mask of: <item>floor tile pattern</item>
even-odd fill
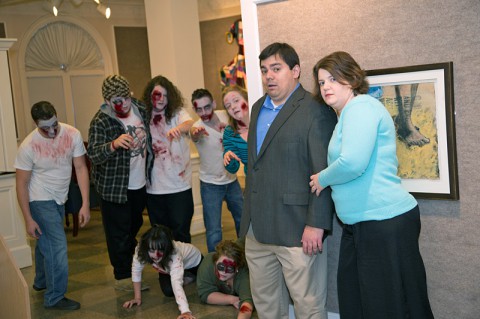
[[[34,274],[34,267],[28,267],[21,270],[30,288],[32,319],[74,319],[78,318],[89,319],[138,318],[144,319],[155,318],[177,318],[179,313],[174,298],[165,297],[159,287],[157,274],[151,269],[146,267],[143,274],[144,281],[152,287],[147,291],[142,292],[142,306],[129,309],[123,309],[122,304],[133,297],[133,292],[122,292],[114,289],[114,280],[112,267],[109,262],[101,218],[99,210],[92,210],[90,223],[86,227],[79,230],[78,236],[73,237],[71,226],[65,228],[67,234],[69,265],[69,281],[67,297],[77,301],[81,303],[81,309],[73,311],[45,310],[43,306],[43,292],[35,292],[32,287]],[[236,318],[237,310],[230,306],[215,306],[202,304],[196,292],[196,285],[193,283],[185,287],[191,310],[197,319],[207,318],[212,319]],[[232,218],[228,211],[224,208],[223,217],[224,239],[234,239],[236,236]],[[204,254],[207,252],[205,234],[192,236],[192,241]],[[144,223],[139,235],[149,228],[148,216],[144,216]],[[32,251],[35,246],[35,240],[30,240]]]

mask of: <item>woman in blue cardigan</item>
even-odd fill
[[[366,94],[369,86],[364,72],[347,52],[335,52],[319,60],[313,69],[316,82],[316,98],[336,110],[338,121],[328,146],[328,167],[315,175],[311,176],[310,187],[318,195],[325,187],[331,187],[337,215],[343,224],[337,279],[340,315],[342,319],[358,318],[421,319],[433,318],[427,292],[426,274],[418,243],[421,225],[419,209],[415,198],[404,189],[397,174],[398,162],[396,154],[396,135],[394,123],[389,113],[379,101]]]
[[[249,123],[249,110],[247,92],[243,89],[237,86],[233,86],[225,88],[222,95],[224,106],[229,116],[229,124],[225,129],[223,135],[224,159],[224,163],[226,170],[233,174],[237,172],[240,166],[241,161],[244,165],[244,172],[247,173],[247,139]]]

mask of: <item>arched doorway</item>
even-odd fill
[[[90,121],[102,102],[101,85],[106,74],[110,74],[112,70],[110,55],[102,38],[84,20],[68,17],[42,19],[32,26],[22,42],[19,60],[21,73],[23,99],[26,103],[25,115],[29,114],[29,106],[40,100],[48,100],[56,107],[59,120],[74,126],[80,130],[85,141],[88,136],[88,129]],[[34,129],[32,123],[30,129]]]

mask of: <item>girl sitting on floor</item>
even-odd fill
[[[136,248],[132,264],[132,278],[134,289],[134,299],[125,302],[123,308],[130,308],[135,305],[141,305],[141,289],[142,271],[146,264],[151,264],[155,270],[159,273],[159,281],[161,289],[165,296],[172,297],[174,296],[178,305],[181,315],[176,319],[195,319],[190,310],[186,296],[183,288],[185,275],[185,285],[189,281],[193,281],[196,276],[197,270],[203,257],[200,251],[192,244],[174,241],[171,232],[167,227],[160,225],[155,225],[143,234],[139,243]]]

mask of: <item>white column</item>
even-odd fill
[[[15,171],[13,166],[17,149],[14,112],[10,79],[10,74],[8,60],[7,51],[16,41],[16,39],[0,39],[0,138],[1,142],[0,153],[0,171]]]
[[[204,87],[203,68],[197,0],[144,0],[146,15],[151,71],[152,76],[163,75],[178,87],[185,99],[185,109],[195,118],[190,102],[192,92],[196,89]],[[198,154],[194,153],[192,157],[192,189],[194,201],[194,215],[192,219],[191,231],[192,235],[204,232],[203,213],[199,185],[199,161]],[[192,152],[196,151],[195,147],[191,145]]]
[[[17,266],[21,268],[32,265],[31,250],[27,242],[25,226],[17,201],[14,168],[13,166],[17,149],[17,144],[10,78],[8,63],[7,51],[13,44],[17,40],[11,39],[0,39],[0,201],[1,205],[0,214],[0,233],[4,238],[11,252],[15,259]]]
[[[187,102],[190,101],[191,93],[196,89],[204,86],[200,32],[197,0],[145,0],[146,20],[147,25],[151,71],[152,77],[158,75],[163,75],[173,82],[181,91]]]

